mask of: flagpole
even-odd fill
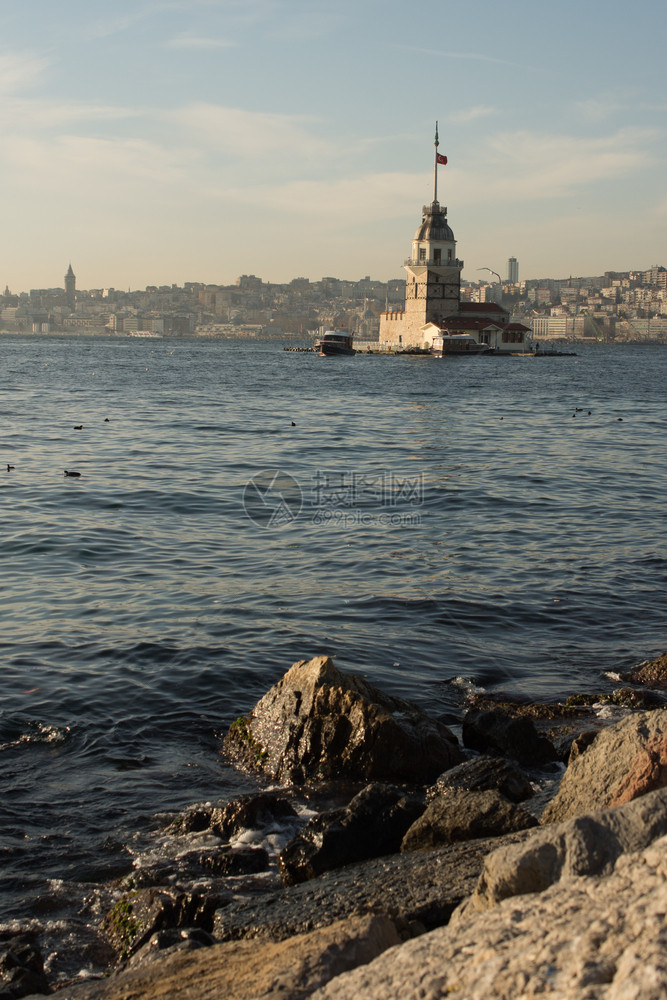
[[[437,156],[439,143],[438,130],[438,122],[436,121],[435,137],[435,141],[434,174],[434,202],[437,202]]]

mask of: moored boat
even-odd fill
[[[347,355],[354,355],[356,352],[353,346],[353,335],[344,331],[325,331],[321,339],[315,346],[315,350],[319,352],[320,356]]]

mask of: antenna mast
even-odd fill
[[[438,123],[436,120],[435,136],[435,140],[434,144],[435,146],[434,169],[434,202],[437,202],[437,175],[438,153],[439,140],[438,131]]]

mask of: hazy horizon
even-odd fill
[[[466,280],[477,281],[477,268],[490,267],[504,278],[509,256],[519,259],[521,279],[596,275],[663,264],[667,197],[664,188],[665,130],[664,7],[659,1],[563,3],[554,8],[518,0],[503,5],[477,0],[465,4],[430,0],[410,9],[392,0],[146,0],[142,3],[27,0],[0,15],[0,112],[4,126],[0,171],[5,196],[0,285],[15,292],[60,286],[70,260],[80,289],[202,283],[231,285],[241,273],[252,273],[271,283],[333,275],[347,280],[399,278],[424,204],[433,198],[433,132],[438,119],[441,151],[449,158],[438,174],[438,200],[447,206]]]

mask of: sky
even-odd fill
[[[231,285],[240,274],[256,274],[268,283],[329,276],[352,280],[399,278],[424,206],[433,199],[435,121],[448,164],[438,169],[438,199],[447,209],[467,281],[488,277],[487,267],[506,277],[509,256],[519,259],[520,279],[598,274],[667,264],[667,94],[664,43],[667,32],[665,0],[560,0],[418,0],[78,0],[0,0],[0,288],[17,292],[59,286],[71,261],[79,288],[138,288],[191,281]]]

